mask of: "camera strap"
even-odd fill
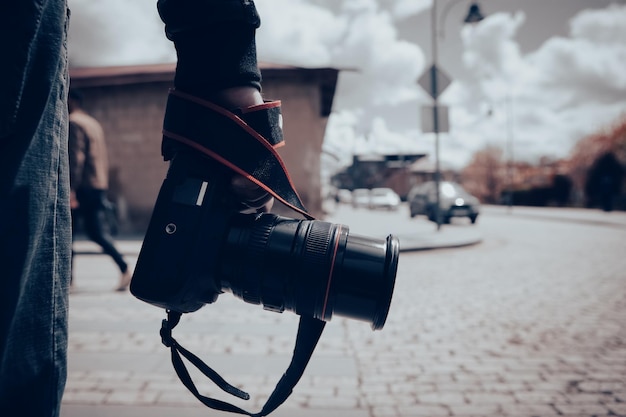
[[[284,144],[281,124],[280,101],[273,101],[257,106],[233,112],[202,99],[174,89],[170,91],[164,120],[162,153],[166,160],[170,159],[177,150],[176,144],[184,144],[217,161],[256,184],[284,204],[309,219],[314,219],[305,208],[276,149]],[[183,362],[183,356],[225,392],[245,400],[250,399],[250,395],[228,383],[217,373],[196,356],[181,346],[172,336],[172,330],[179,322],[182,313],[168,310],[168,318],[162,322],[161,335],[163,344],[171,349],[172,363],[179,378],[198,400],[210,408],[256,417],[267,416],[287,399],[302,376],[325,326],[325,322],[312,317],[300,316],[299,325],[292,360],[265,404],[259,413],[251,413],[227,402],[205,396],[199,393]]]
[[[228,383],[215,371],[207,365],[199,358],[180,345],[172,336],[172,330],[180,321],[181,313],[168,310],[168,318],[162,321],[162,326],[160,332],[163,344],[171,350],[171,359],[175,370],[180,380],[191,393],[206,406],[217,410],[247,415],[253,417],[260,417],[268,415],[277,408],[288,398],[301,378],[317,344],[325,326],[325,322],[311,317],[300,316],[298,331],[292,359],[286,371],[282,376],[269,398],[259,413],[251,413],[241,408],[227,402],[205,396],[200,393],[194,383],[182,359],[181,355],[201,371],[206,376],[225,392],[247,401],[250,397],[249,394]]]
[[[218,105],[172,88],[169,95],[164,120],[162,153],[166,159],[171,159],[176,150],[172,142],[186,145],[219,162],[257,185],[273,196],[279,201],[309,219],[315,219],[306,210],[293,184],[282,159],[275,149],[284,145],[282,130],[282,118],[280,109],[281,101],[269,101],[264,104],[232,112]]]

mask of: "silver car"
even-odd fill
[[[400,198],[397,193],[390,188],[372,188],[370,195],[370,208],[376,209],[378,208],[382,208],[390,210],[398,210],[401,202]]]
[[[362,207],[369,208],[370,206],[370,189],[361,188],[355,189],[352,193],[352,206],[356,208]]]
[[[480,212],[480,204],[478,199],[464,190],[462,186],[457,183],[446,181],[440,182],[440,217],[443,223],[449,223],[452,217],[468,217],[472,224],[475,223]],[[426,215],[430,221],[436,222],[436,188],[434,180],[413,187],[407,197],[411,218],[420,215]]]

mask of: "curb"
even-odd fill
[[[436,239],[432,239],[428,241],[424,241],[423,239],[415,239],[415,236],[403,235],[397,236],[400,241],[400,252],[423,251],[433,250],[450,249],[465,247],[480,244],[483,239],[481,235],[477,234],[475,236],[439,241]]]

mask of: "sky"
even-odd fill
[[[485,19],[474,25],[462,24],[471,0],[436,0],[436,24],[437,65],[452,82],[439,97],[439,103],[449,108],[448,130],[439,134],[440,159],[442,164],[460,169],[470,161],[473,153],[488,146],[497,146],[505,150],[505,157],[518,161],[537,162],[541,157],[566,158],[576,142],[587,135],[610,127],[626,115],[626,0],[482,0],[478,2]],[[255,0],[263,23],[257,33],[257,48],[259,61],[306,67],[333,67],[341,69],[335,99],[324,142],[324,150],[338,166],[349,164],[353,154],[427,153],[435,158],[435,134],[423,132],[422,107],[432,106],[432,98],[417,82],[433,61],[431,0]],[[69,41],[70,65],[76,67],[145,64],[175,61],[174,49],[163,33],[163,25],[157,14],[154,0],[69,0],[72,16]]]

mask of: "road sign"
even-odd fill
[[[424,88],[434,99],[438,98],[441,93],[449,86],[451,82],[451,78],[435,65],[433,64],[429,69],[425,71],[418,81],[418,84]],[[433,82],[434,79],[436,83]]]
[[[423,106],[422,109],[422,113],[421,124],[423,133],[435,133],[435,128],[434,124],[435,116],[435,106]],[[437,114],[438,128],[437,132],[442,133],[449,132],[448,106],[437,106]]]

